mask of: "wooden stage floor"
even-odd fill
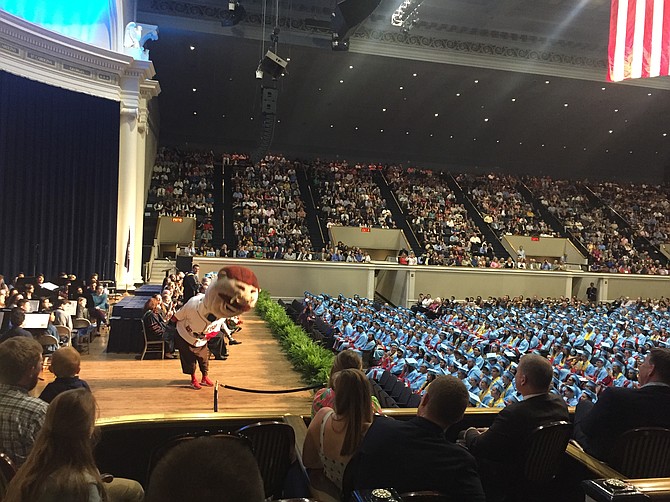
[[[213,388],[204,387],[197,391],[189,387],[190,377],[181,373],[179,359],[160,360],[152,359],[138,360],[136,354],[109,354],[105,352],[108,335],[101,335],[91,345],[91,355],[83,354],[80,377],[88,382],[98,402],[100,418],[142,414],[191,413],[205,413],[213,411]],[[228,346],[229,358],[225,361],[210,360],[209,376],[213,381],[237,387],[266,390],[300,388],[305,386],[298,373],[294,371],[264,322],[254,312],[244,315],[243,329],[235,336],[243,344]],[[254,394],[224,389],[219,387],[219,412],[238,414],[262,412],[275,413],[309,414],[313,392],[309,391],[287,394]],[[42,375],[44,379],[33,392],[37,395],[55,377],[46,369]]]

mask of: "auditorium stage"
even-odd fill
[[[101,335],[91,345],[91,355],[83,354],[80,377],[88,382],[97,400],[100,409],[99,418],[105,418],[141,414],[188,413],[213,412],[213,389],[205,387],[197,391],[189,388],[189,377],[181,373],[179,360],[136,359],[136,354],[107,354],[105,350],[108,335]],[[286,358],[264,322],[252,312],[244,316],[243,330],[235,336],[242,344],[229,346],[229,358],[225,361],[210,360],[210,378],[224,384],[246,388],[268,390],[298,388],[305,386]],[[309,414],[312,397],[312,391],[274,395],[245,393],[219,388],[219,413],[230,413],[269,412],[276,413]],[[45,370],[33,395],[38,395],[46,384],[55,378],[49,371]]]

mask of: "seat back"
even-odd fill
[[[382,389],[390,395],[392,395],[395,389],[398,388],[398,392],[401,385],[404,385],[403,382],[393,375],[391,375],[387,381],[385,385],[382,385]]]
[[[91,322],[87,319],[83,318],[75,318],[73,321],[73,328],[76,329],[80,329],[87,328],[91,326]]]
[[[71,330],[67,326],[57,325],[56,327],[55,325],[59,337],[68,339],[67,340],[67,346],[71,345]]]
[[[382,408],[397,408],[398,406],[394,399],[389,396],[385,391],[381,390],[378,396],[377,396],[379,401]]]
[[[628,431],[617,439],[608,460],[610,466],[625,476],[632,479],[665,477],[670,476],[670,430],[663,428],[650,428],[640,428]]]
[[[380,378],[379,379],[379,384],[382,388],[385,386],[389,379],[391,375],[389,371],[388,370],[384,370]]]
[[[161,359],[164,359],[165,349],[165,345],[163,340],[148,340],[144,319],[142,319],[141,323],[144,340],[144,348],[140,358],[142,361],[147,352],[161,353]]]
[[[239,436],[220,431],[201,431],[197,432],[191,432],[175,436],[170,438],[166,441],[155,448],[152,452],[149,461],[146,480],[150,481],[152,472],[161,459],[173,448],[182,443],[188,441],[201,437],[214,437],[218,439],[225,440],[245,441],[251,450],[251,444],[244,438],[240,438]]]
[[[408,407],[408,403],[411,398],[413,394],[412,389],[408,387],[403,387],[400,391],[398,396],[396,400],[397,404],[401,407]]]
[[[421,402],[421,400],[422,396],[418,394],[414,393],[413,393],[410,398],[407,404],[408,409],[409,408],[418,408],[418,407]]]
[[[4,453],[0,453],[0,500],[3,499],[10,481],[11,481],[16,473],[16,468],[12,460]]]
[[[82,318],[77,318],[73,320],[73,328],[78,331],[77,335],[77,339],[78,349],[82,352],[90,353],[91,332],[90,329],[91,323],[88,319]]]
[[[296,460],[295,449],[295,434],[292,427],[285,423],[273,421],[271,422],[261,422],[243,427],[235,432],[239,436],[248,438],[252,445],[255,457],[258,463],[264,485],[266,497],[281,498],[286,477],[291,465]]]
[[[57,338],[50,334],[46,333],[42,333],[36,337],[36,340],[44,347],[54,346],[58,346],[60,342]]]
[[[523,458],[523,470],[526,481],[541,483],[552,480],[557,474],[568,443],[572,434],[572,424],[565,421],[558,421],[536,428],[527,439],[525,454]]]

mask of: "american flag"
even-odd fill
[[[131,237],[131,231],[129,227],[129,231],[127,244],[125,257],[124,264],[126,271],[130,272],[130,257],[131,245],[130,241]]]
[[[670,0],[612,0],[608,57],[609,67],[608,80],[616,82],[626,79],[655,77],[670,75]]]

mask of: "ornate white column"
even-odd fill
[[[133,276],[133,282],[138,283],[142,281],[143,265],[142,259],[143,247],[143,232],[144,214],[148,187],[146,183],[147,178],[146,173],[147,169],[151,170],[152,166],[146,166],[146,141],[148,129],[148,122],[149,116],[148,103],[152,98],[158,94],[159,90],[158,82],[150,81],[146,81],[140,85],[139,107],[138,111],[137,132],[137,138],[136,185],[135,189],[136,197],[135,226],[135,241],[137,244],[134,249],[134,262],[140,264],[139,270],[140,276]],[[138,272],[134,267],[132,272]],[[145,280],[150,280],[147,276]]]
[[[141,85],[155,73],[151,61],[136,61],[124,73],[121,79],[119,154],[118,208],[117,215],[116,264],[115,276],[118,289],[130,289],[137,282],[141,282],[142,270],[141,256],[142,236],[142,223],[144,192],[144,161],[138,160],[145,157],[141,129],[146,129],[146,115],[142,116]],[[140,125],[143,119],[144,127]]]

